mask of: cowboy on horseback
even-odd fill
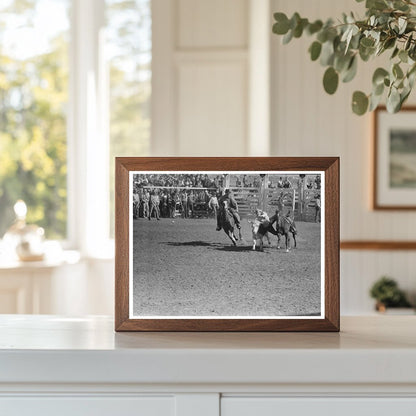
[[[280,209],[276,209],[275,214],[271,217],[270,218],[270,223],[273,224],[277,221],[277,226],[280,226],[280,220],[282,220],[288,223],[292,231],[296,233],[296,227],[294,224],[294,220],[291,216],[291,213],[289,209],[285,217],[283,214],[282,216],[280,212],[283,212],[283,209],[279,210]]]
[[[274,214],[270,219],[272,225],[276,221],[276,230],[278,237],[278,248],[280,248],[280,235],[285,236],[286,248],[286,252],[288,252],[290,248],[290,238],[289,233],[293,235],[294,245],[295,249],[297,244],[296,241],[296,236],[297,232],[296,225],[294,220],[295,219],[291,217],[291,213],[289,209],[285,216],[277,209]]]
[[[238,205],[236,201],[233,196],[232,192],[227,188],[224,193],[219,200],[219,205],[220,209],[217,216],[217,226],[216,230],[219,231],[222,229],[221,220],[221,211],[226,207],[233,217],[237,228],[241,229],[240,221],[240,217],[238,213]]]

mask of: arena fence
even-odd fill
[[[265,191],[265,198],[262,197],[261,189],[257,188],[231,188],[235,198],[239,206],[239,212],[242,217],[252,217],[256,208],[263,209],[271,215],[280,207],[283,207],[284,213],[290,212],[297,221],[306,221],[311,222],[315,221],[316,213],[316,200],[319,195],[320,198],[320,190],[303,190],[303,198],[298,190],[291,188],[267,188]]]
[[[302,193],[299,189],[287,188],[267,188],[263,190],[259,187],[230,187],[238,204],[241,218],[253,218],[256,207],[262,209],[272,215],[279,206],[282,206],[285,213],[290,212],[294,217],[296,221],[303,221],[314,222],[316,218],[316,200],[321,193],[321,189],[304,189]],[[157,189],[161,192],[167,192],[175,194],[179,194],[184,190],[189,191],[193,190],[195,197],[193,216],[199,218],[213,216],[213,213],[208,210],[208,202],[206,197],[203,196],[207,190],[209,194],[219,191],[215,188],[193,187],[175,187],[153,186],[147,186],[143,188],[148,190]],[[183,209],[181,201],[179,200],[175,201],[174,217],[183,216]]]

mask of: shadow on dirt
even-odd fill
[[[202,246],[210,246],[212,247],[220,245],[217,243],[211,243],[203,241],[190,241],[186,242],[163,242],[159,244],[166,244],[166,245],[178,247],[183,246],[191,246],[195,247]]]
[[[241,252],[252,251],[252,245],[246,245],[245,242],[240,242],[241,245],[234,246],[232,245],[227,245],[219,243],[213,243],[202,241],[188,241],[186,242],[161,242],[160,244],[177,247],[206,247],[209,249],[226,252]]]
[[[252,247],[250,246],[236,246],[230,245],[232,246],[225,246],[223,245],[219,247],[215,247],[215,250],[227,252],[239,252],[252,251]]]
[[[220,251],[225,252],[243,252],[252,251],[252,245],[243,240],[244,241],[239,241],[237,246],[229,245],[226,243],[216,243],[197,240],[198,241],[176,242],[160,242],[160,244],[176,247],[207,247],[208,249]],[[264,245],[264,251],[260,251],[257,246],[255,252],[260,253],[269,254],[272,252],[274,253],[287,255],[288,253],[282,246],[279,250],[274,246]],[[290,252],[297,249],[295,248],[291,248]]]

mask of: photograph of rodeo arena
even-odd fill
[[[324,207],[321,203],[323,175],[319,173],[228,173],[224,172],[204,173],[146,173],[134,172],[131,177],[130,190],[132,198],[131,216],[132,240],[132,272],[131,317],[274,317],[294,317],[323,316],[321,248],[323,235],[321,220],[324,216]]]

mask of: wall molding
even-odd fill
[[[341,241],[340,246],[340,250],[380,250],[397,251],[412,250],[416,250],[416,241],[391,241],[369,240],[348,240],[346,241]]]

